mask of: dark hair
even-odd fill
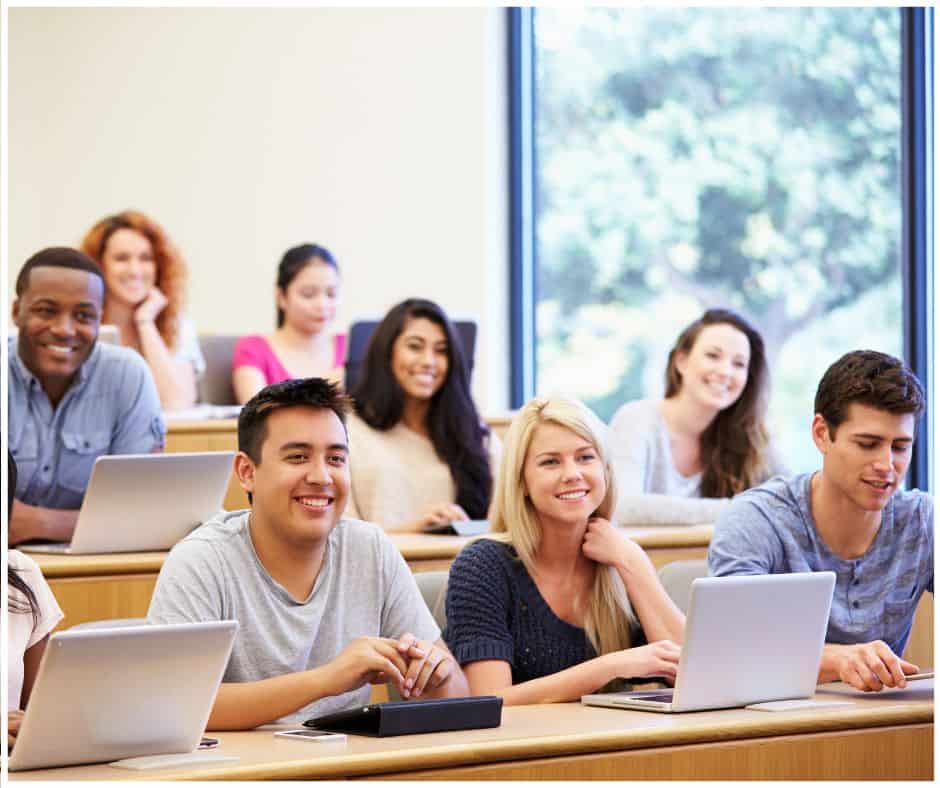
[[[30,274],[35,268],[44,267],[58,267],[86,271],[100,278],[104,284],[102,271],[94,260],[79,250],[68,247],[48,247],[32,255],[23,265],[18,274],[15,286],[16,297],[20,297],[28,289]]]
[[[284,254],[279,264],[276,284],[279,289],[286,294],[286,290],[295,277],[315,259],[331,266],[338,272],[338,265],[333,255],[324,247],[314,244],[306,243],[288,249]],[[277,327],[281,327],[286,319],[283,309],[277,308]]]
[[[22,595],[23,599],[19,599],[11,594],[8,598],[8,610],[15,613],[28,613],[32,616],[34,627],[38,619],[38,604],[34,592],[14,568],[8,563],[8,588],[17,591]],[[18,476],[16,463],[8,448],[7,457],[8,483],[7,496],[8,521],[13,509],[14,495]]]
[[[825,420],[829,428],[830,436],[834,438],[836,429],[847,417],[849,406],[854,402],[895,414],[913,414],[916,419],[923,413],[925,405],[924,392],[919,380],[904,362],[890,355],[870,350],[860,350],[846,353],[829,367],[820,381],[815,397],[814,408]]]
[[[282,408],[302,406],[333,411],[345,426],[345,418],[350,406],[349,398],[343,394],[340,387],[322,378],[314,377],[290,380],[270,385],[262,389],[243,406],[238,418],[238,449],[248,455],[257,466],[261,461],[261,448],[266,437],[266,422],[272,412]]]
[[[666,373],[666,399],[677,395],[682,385],[682,379],[676,365],[677,356],[690,353],[703,327],[727,323],[746,335],[750,348],[747,382],[739,398],[730,406],[719,413],[700,437],[700,452],[703,468],[700,492],[703,497],[717,498],[730,497],[765,480],[769,466],[766,455],[769,439],[764,421],[767,407],[769,380],[764,343],[760,333],[742,316],[728,309],[716,308],[708,310],[681,333],[668,358]]]
[[[369,342],[360,380],[353,394],[355,412],[368,424],[377,430],[388,430],[401,420],[404,404],[404,394],[391,369],[392,346],[410,319],[424,318],[440,326],[447,337],[448,371],[441,387],[431,399],[427,419],[430,438],[437,454],[448,466],[457,488],[457,502],[472,519],[485,519],[492,490],[492,476],[484,441],[490,430],[480,420],[470,392],[469,373],[460,338],[450,320],[438,305],[428,300],[412,298],[404,301],[393,307],[378,325]]]

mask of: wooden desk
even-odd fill
[[[58,627],[63,629],[87,621],[115,618],[145,617],[156,580],[166,556],[165,552],[77,556],[33,554],[66,616]],[[711,531],[711,526],[671,528],[626,529],[649,553],[657,566],[679,558],[704,557]],[[389,537],[398,547],[412,571],[417,572],[447,569],[469,538],[420,534],[394,534]]]
[[[821,688],[816,698],[849,699],[850,707],[773,713],[740,709],[672,715],[585,707],[575,703],[505,708],[501,728],[376,739],[350,735],[345,743],[316,744],[274,738],[271,728],[248,732],[221,732],[218,753],[238,755],[239,762],[133,773],[100,764],[11,774],[11,780],[167,780],[171,779],[228,780],[377,778],[401,780],[490,779],[563,780],[679,779],[904,780],[933,778],[933,682],[922,682],[902,695],[841,695],[830,686]]]

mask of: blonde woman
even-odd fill
[[[463,549],[451,569],[446,601],[446,642],[466,674],[472,694],[498,694],[509,704],[573,701],[619,678],[675,677],[684,629],[684,616],[668,597],[647,554],[610,523],[616,492],[604,425],[585,405],[573,400],[535,398],[516,415],[507,434],[491,514],[492,533]]]

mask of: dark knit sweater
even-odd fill
[[[584,630],[556,617],[510,545],[483,538],[469,545],[460,552],[450,570],[446,599],[447,626],[443,634],[448,646],[461,666],[479,660],[498,660],[510,663],[513,685],[549,675],[581,663],[597,655]]]

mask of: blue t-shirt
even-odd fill
[[[882,640],[897,654],[901,656],[908,640],[917,603],[925,590],[933,594],[933,497],[920,491],[897,491],[889,500],[882,513],[882,523],[875,538],[863,557],[846,560],[835,555],[818,534],[810,505],[810,485],[813,474],[808,473],[789,478],[776,477],[737,496],[717,520],[708,553],[709,572],[713,575],[767,574],[832,570],[837,574],[826,639],[828,643],[853,644]]]
[[[26,367],[19,355],[15,337],[11,337],[8,346],[9,383],[9,448],[17,463],[16,498],[26,504],[54,509],[80,509],[95,459],[102,455],[149,453],[164,448],[165,427],[156,386],[145,360],[132,349],[97,343],[89,357],[79,368],[71,385],[54,409],[39,381]]]

